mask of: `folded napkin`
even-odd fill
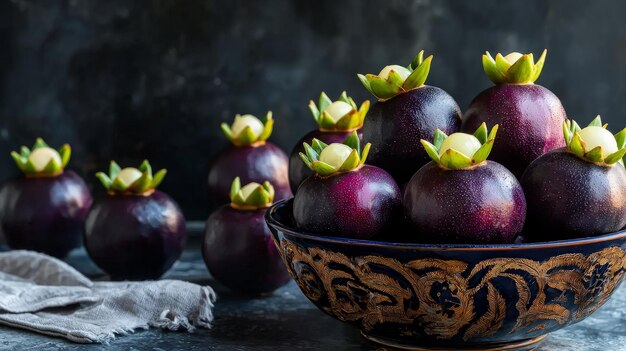
[[[125,334],[140,329],[155,327],[168,329],[193,331],[195,326],[209,328],[213,319],[212,310],[215,294],[211,288],[181,281],[167,280],[140,282],[93,282],[64,262],[43,254],[27,251],[8,251],[0,254],[0,324],[26,329],[40,333],[64,338],[81,343],[105,343],[114,338],[116,334]]]

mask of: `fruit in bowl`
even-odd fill
[[[279,147],[267,141],[273,130],[274,121],[270,110],[262,121],[253,115],[236,115],[232,125],[221,123],[222,131],[232,144],[220,152],[214,159],[211,164],[208,177],[209,194],[212,208],[229,203],[228,195],[223,190],[229,188],[234,177],[240,177],[243,183],[270,181],[276,189],[276,199],[283,199],[293,196],[289,187],[288,170],[288,157]]]
[[[303,181],[294,197],[294,218],[299,228],[322,235],[338,235],[353,238],[367,239],[384,232],[401,219],[401,193],[393,178],[385,171],[377,167],[365,164],[370,148],[369,142],[361,151],[359,138],[355,131],[342,143],[333,143],[328,145],[315,138],[311,144],[303,143],[305,153],[300,153],[302,160],[315,174]]]
[[[92,197],[82,178],[72,171],[64,169],[70,161],[71,149],[67,143],[58,150],[52,149],[39,137],[32,148],[22,147],[20,153],[12,152],[11,155],[23,175],[5,182],[0,190],[0,237],[4,237],[10,248],[39,251],[57,257],[64,257],[73,249],[80,246],[84,230],[85,219],[92,203]]]
[[[204,242],[202,248],[203,257],[209,271],[215,279],[232,290],[247,294],[265,294],[273,291],[290,281],[290,277],[282,263],[276,247],[273,243],[270,231],[264,219],[267,208],[272,205],[275,193],[273,186],[267,181],[261,184],[253,182],[241,187],[240,178],[235,178],[231,186],[230,195],[231,203],[221,207],[212,213],[206,222]]]
[[[583,320],[605,303],[623,280],[626,269],[626,230],[605,235],[541,243],[511,244],[426,244],[398,243],[342,238],[342,232],[322,236],[299,228],[293,217],[293,199],[276,203],[267,213],[266,219],[288,270],[304,294],[322,311],[359,329],[367,339],[394,348],[428,350],[528,350],[536,348],[547,334]],[[406,236],[415,234],[410,229]]]
[[[111,280],[136,280],[157,279],[170,268],[180,256],[186,243],[186,235],[185,220],[181,211],[176,202],[163,192],[156,190],[166,175],[166,170],[161,170],[153,174],[151,164],[146,160],[138,168],[128,167],[123,169],[114,161],[110,162],[109,175],[99,171],[96,175],[107,191],[106,195],[95,202],[86,220],[85,246],[89,255],[96,265],[111,276]]]
[[[382,168],[392,175],[401,188],[418,169],[429,161],[429,157],[421,146],[414,141],[431,137],[437,128],[448,134],[458,131],[461,125],[461,111],[455,100],[445,91],[437,87],[425,85],[430,69],[433,56],[425,58],[422,50],[408,66],[390,65],[383,68],[378,75],[368,74],[358,76],[365,88],[380,100],[371,107],[362,129],[363,139],[373,144],[369,159],[370,164]]]
[[[484,122],[490,125],[499,124],[502,130],[499,142],[493,147],[492,160],[503,165],[519,178],[527,167],[534,159],[551,150],[564,146],[561,130],[562,124],[566,118],[566,113],[558,97],[545,87],[534,83],[539,77],[543,68],[547,51],[545,49],[536,63],[532,54],[522,54],[514,52],[504,56],[498,53],[494,59],[487,51],[483,56],[483,67],[488,78],[496,85],[485,90],[476,96],[465,113],[463,120],[462,131],[471,133]]]
[[[448,136],[439,130],[435,132],[433,144],[422,138],[421,142],[433,161],[420,168],[407,184],[404,196],[404,208],[409,220],[414,226],[420,241],[482,244],[497,243],[512,243],[523,228],[526,215],[526,203],[521,185],[512,173],[499,163],[487,160],[495,141],[498,125],[494,126],[488,134],[485,122],[472,134],[458,132]]]
[[[623,165],[623,158],[626,153],[626,127],[614,136],[606,128],[599,115],[586,127],[581,129],[575,121],[567,120],[563,125],[563,131],[566,147],[557,149],[545,154],[532,162],[525,172],[521,180],[528,202],[528,223],[527,236],[532,239],[553,239],[577,237],[610,233],[626,227],[626,170]]]
[[[327,144],[343,142],[353,131],[357,131],[359,138],[361,138],[359,130],[362,126],[367,113],[369,109],[369,100],[364,101],[359,108],[344,90],[336,101],[332,101],[324,92],[321,93],[317,104],[311,100],[309,104],[309,108],[319,128],[308,133],[297,142],[289,157],[289,181],[293,195],[295,194],[299,185],[313,173],[301,160],[299,154],[302,149],[303,142],[311,144],[313,139],[317,139]]]

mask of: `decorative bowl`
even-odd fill
[[[292,200],[285,200],[277,203],[267,211],[266,219],[288,270],[304,294],[322,311],[340,320],[358,327],[367,339],[390,347],[415,350],[532,350],[549,333],[583,320],[603,305],[623,280],[626,269],[626,230],[596,237],[540,243],[483,245],[394,243],[319,236],[295,229],[292,217]]]

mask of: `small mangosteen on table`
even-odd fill
[[[575,121],[567,120],[562,129],[566,146],[547,153],[533,161],[522,176],[521,182],[525,192],[529,207],[526,235],[531,239],[548,240],[592,236],[618,231],[626,226],[626,170],[623,166],[623,158],[626,153],[626,127],[614,136],[602,123],[599,115],[586,127],[581,129]]]
[[[169,269],[180,256],[186,243],[186,235],[185,220],[177,204],[166,194],[155,189],[166,176],[166,170],[160,170],[153,175],[152,169],[147,159],[137,168],[130,167],[121,169],[115,161],[111,162],[108,175],[102,172],[95,174],[107,191],[106,195],[95,202],[86,220],[85,246],[90,256],[97,266],[110,275],[112,280],[137,280],[156,279]]]
[[[519,178],[527,166],[535,159],[550,150],[565,146],[560,130],[567,115],[558,97],[545,87],[533,83],[538,79],[543,68],[547,51],[545,49],[535,64],[532,54],[522,54],[515,52],[502,56],[499,52],[494,59],[487,51],[482,57],[483,67],[488,77],[496,85],[481,92],[471,103],[463,118],[462,131],[470,133],[484,122],[491,125],[498,124],[502,127],[499,141],[494,147],[491,159],[502,164]]]
[[[401,188],[418,169],[430,160],[427,154],[416,141],[425,138],[430,138],[437,128],[449,134],[458,131],[461,125],[461,111],[456,101],[445,91],[437,87],[425,85],[430,69],[432,55],[424,59],[424,51],[421,51],[407,67],[392,65],[384,67],[378,75],[368,74],[358,76],[365,88],[380,100],[372,106],[362,129],[363,139],[373,144],[368,163],[384,169],[392,175]]]
[[[0,235],[4,237],[10,248],[39,251],[57,257],[65,257],[72,249],[80,246],[84,230],[85,219],[92,203],[92,197],[82,178],[75,173],[65,169],[70,159],[71,149],[68,144],[63,145],[58,151],[51,148],[39,137],[32,149],[22,146],[20,153],[12,152],[11,155],[24,175],[5,182],[0,190]]]
[[[218,281],[232,290],[247,294],[262,294],[269,293],[290,281],[290,277],[275,245],[270,231],[265,221],[266,209],[272,205],[276,193],[273,187],[267,180],[261,184],[253,182],[241,187],[240,178],[236,177],[232,183],[230,193],[231,203],[221,207],[212,213],[206,223],[204,243],[202,249],[204,260],[211,275]]]
[[[311,131],[299,140],[289,156],[289,181],[292,193],[295,194],[299,185],[313,173],[301,160],[299,154],[302,144],[305,142],[310,144],[314,138],[328,144],[343,142],[353,131],[357,131],[359,138],[362,138],[359,130],[362,126],[365,118],[369,109],[369,100],[364,101],[359,108],[352,98],[350,98],[344,90],[336,101],[332,101],[324,92],[321,93],[317,105],[311,100],[309,104],[309,108],[319,129]]]
[[[381,236],[401,219],[401,193],[396,183],[389,173],[380,168],[364,164],[371,146],[368,142],[361,151],[359,138],[356,132],[352,132],[343,143],[333,143],[328,145],[317,139],[313,139],[312,144],[303,143],[305,153],[300,153],[301,160],[315,173],[301,183],[293,203],[293,216],[297,227],[314,234],[361,239],[369,239],[377,235]]]
[[[275,188],[277,200],[288,198],[292,196],[289,185],[288,170],[288,157],[279,147],[267,141],[272,132],[274,121],[270,110],[266,115],[263,122],[251,114],[241,115],[236,115],[233,123],[230,127],[225,123],[221,123],[221,128],[226,137],[231,141],[232,145],[221,151],[213,161],[210,167],[208,178],[209,193],[212,209],[228,203],[229,199],[223,190],[229,188],[233,179],[238,176],[243,183],[270,181]]]
[[[428,241],[437,242],[471,244],[513,243],[522,230],[526,215],[526,203],[522,188],[513,174],[500,164],[487,159],[493,146],[498,127],[496,124],[489,133],[484,122],[473,135],[464,133],[455,133],[448,136],[437,129],[432,143],[422,139],[421,142],[433,161],[424,166],[416,172],[407,185],[404,196],[404,207],[409,220],[413,223],[419,235]]]

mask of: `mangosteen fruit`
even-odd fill
[[[421,143],[433,161],[420,168],[408,183],[404,195],[404,206],[407,217],[414,226],[421,240],[429,242],[445,243],[480,244],[513,243],[522,230],[526,215],[526,203],[522,188],[514,175],[499,163],[487,160],[494,143],[498,125],[494,126],[488,134],[486,123],[482,123],[473,135],[459,132],[448,136],[438,129],[435,133],[433,144],[422,139]]]
[[[296,226],[302,230],[315,234],[360,239],[369,239],[377,235],[382,238],[387,230],[401,219],[401,193],[392,176],[383,169],[365,164],[371,146],[368,142],[361,151],[359,138],[355,130],[341,143],[333,143],[328,145],[315,138],[311,145],[303,143],[305,153],[300,153],[302,161],[315,173],[302,182],[295,196],[293,206],[293,215]]]
[[[123,169],[114,161],[110,162],[109,175],[99,171],[96,175],[107,191],[106,195],[95,202],[86,220],[85,246],[91,259],[114,280],[140,280],[157,279],[170,268],[180,256],[186,243],[186,233],[185,220],[177,203],[166,194],[156,189],[166,175],[166,169],[154,173],[147,159],[138,168],[128,167]]]
[[[475,97],[466,112],[463,119],[462,131],[469,133],[477,128],[484,122],[490,125],[498,124],[502,127],[499,141],[493,148],[491,159],[502,164],[519,178],[527,167],[534,159],[551,150],[564,146],[561,129],[567,115],[558,97],[545,87],[534,83],[540,76],[545,60],[547,51],[545,49],[535,64],[532,52],[524,55],[514,52],[504,56],[498,53],[494,59],[487,51],[482,58],[484,71],[495,86],[488,88]]]
[[[229,202],[228,196],[224,193],[223,189],[228,189],[233,179],[238,175],[243,183],[270,181],[275,187],[277,200],[291,197],[292,195],[289,185],[288,172],[288,157],[279,147],[267,141],[272,132],[274,123],[270,110],[262,121],[252,115],[236,115],[232,126],[222,122],[221,128],[226,137],[233,143],[217,155],[211,164],[208,177],[208,183],[210,199],[212,209]]]
[[[204,260],[211,275],[219,282],[234,291],[245,294],[264,294],[269,293],[289,282],[290,277],[275,245],[270,231],[265,221],[265,212],[273,203],[275,191],[272,185],[267,181],[261,184],[253,182],[241,187],[240,178],[236,177],[232,184],[230,192],[231,203],[221,207],[212,213],[206,222],[204,242],[202,250]]]
[[[66,256],[71,250],[81,245],[86,216],[92,204],[92,197],[82,178],[70,170],[65,170],[71,155],[71,148],[67,143],[57,150],[50,147],[39,137],[31,150],[23,145],[20,152],[11,152],[12,157],[23,174],[4,183],[0,190],[0,237],[4,237],[9,247],[13,249],[33,250],[61,258]]]
[[[373,105],[362,128],[363,139],[373,144],[369,157],[369,163],[384,169],[392,175],[401,188],[416,171],[430,160],[424,149],[415,141],[426,138],[430,138],[437,128],[448,134],[458,131],[461,125],[461,111],[456,101],[445,91],[437,87],[425,85],[430,70],[432,55],[424,59],[424,53],[422,50],[408,67],[393,65],[384,67],[378,75],[357,75],[367,90],[378,98],[378,102]]]
[[[529,208],[526,234],[530,238],[536,240],[551,240],[593,236],[614,232],[626,227],[626,170],[623,165],[623,158],[626,153],[626,127],[614,136],[602,123],[599,115],[586,127],[581,129],[575,121],[569,120],[563,123],[563,131],[566,147],[553,150],[543,155],[532,162],[522,176],[521,182],[525,192]]]
[[[299,185],[313,173],[301,160],[299,154],[302,144],[305,142],[310,144],[314,138],[328,144],[343,142],[353,131],[357,131],[360,137],[359,129],[362,127],[365,117],[369,109],[369,100],[364,101],[359,108],[352,98],[351,99],[344,90],[336,101],[332,101],[324,92],[321,93],[317,105],[312,99],[309,104],[309,108],[319,128],[308,133],[297,142],[289,157],[289,181],[292,193],[295,194]]]

